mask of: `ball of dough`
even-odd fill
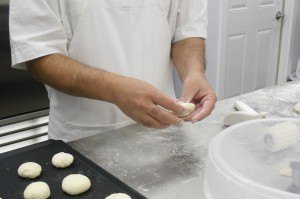
[[[297,103],[294,107],[294,111],[299,114],[300,114],[300,103]]]
[[[179,102],[179,106],[180,104],[183,108],[184,106],[185,111],[180,114],[179,117],[183,117],[187,116],[192,113],[195,109],[195,104],[191,103],[189,103]]]
[[[77,195],[82,193],[86,191],[91,187],[91,183],[88,177],[85,176],[80,174],[71,174],[64,178],[62,182],[62,190],[71,195]]]
[[[49,198],[51,193],[50,194],[50,189],[48,185],[44,182],[35,182],[30,184],[26,187],[26,188],[24,192],[24,198],[27,199],[45,199]]]
[[[25,162],[27,163],[23,163],[18,169],[18,172],[19,176],[24,177],[22,178],[27,178],[31,179],[35,178],[39,176],[42,170],[42,169],[40,165],[34,162]]]
[[[74,158],[73,155],[72,155],[68,153],[61,152],[56,154],[52,157],[52,163],[55,167],[60,168],[65,168],[69,166],[73,163]]]
[[[105,199],[131,199],[131,197],[126,194],[122,193],[114,193],[116,194],[111,194],[111,195],[106,197]]]

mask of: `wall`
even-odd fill
[[[221,12],[220,5],[222,0],[208,0],[208,38],[206,44],[207,49],[206,50],[206,59],[207,63],[206,74],[207,78],[211,85],[218,94],[218,71],[219,61],[220,59],[219,46],[220,38],[219,40],[220,24],[220,16]]]
[[[297,12],[295,20],[295,24],[294,28],[295,28],[294,38],[291,38],[295,41],[291,43],[294,45],[293,46],[292,50],[291,73],[294,73],[296,70],[297,65],[298,61],[299,58],[300,60],[300,1],[297,0],[296,2],[295,9],[296,14]]]

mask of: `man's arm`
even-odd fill
[[[201,38],[189,38],[173,43],[172,48],[172,58],[175,66],[178,72],[183,83],[183,89],[181,97],[182,101],[191,102],[196,104],[196,111],[187,117],[185,119],[194,123],[203,119],[209,115],[213,109],[216,101],[216,96],[214,92],[207,81],[204,73],[205,69],[205,41]]]
[[[179,118],[164,110],[158,107],[158,105],[172,111],[177,112],[182,111],[182,107],[177,104],[175,100],[165,95],[149,84],[140,80],[123,76],[87,66],[85,66],[70,58],[60,54],[53,54],[26,62],[27,68],[32,77],[43,83],[48,85],[62,92],[72,95],[106,101],[115,104],[128,116],[134,120],[146,126],[156,128],[164,128],[170,125],[180,125],[183,121]]]

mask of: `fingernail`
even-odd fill
[[[182,127],[184,123],[184,120],[181,120],[179,124],[176,126],[181,127]]]
[[[201,113],[197,114],[193,117],[191,121],[193,124],[199,122],[201,120],[197,119],[201,114],[199,114]]]
[[[191,121],[193,125],[194,124],[197,123],[199,120],[196,119]]]
[[[178,112],[180,115],[184,113],[186,111],[184,107],[180,105],[180,102],[178,102],[177,105],[179,105],[180,109],[179,108]]]
[[[181,117],[186,116],[187,116],[187,112],[184,108],[183,110],[181,110],[179,114]]]

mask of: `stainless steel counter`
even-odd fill
[[[214,111],[208,118],[194,125],[187,123],[182,128],[172,127],[161,131],[146,128],[136,124],[114,131],[104,133],[72,142],[69,144],[93,161],[147,197],[157,199],[204,199],[203,183],[205,171],[205,162],[208,152],[209,144],[212,138],[224,128],[222,121],[225,115],[235,110],[233,105],[235,100],[240,100],[245,102],[259,112],[268,111],[268,117],[299,117],[293,110],[294,105],[300,101],[300,81],[288,83],[284,85],[274,86],[229,99],[223,100],[218,102]]]

